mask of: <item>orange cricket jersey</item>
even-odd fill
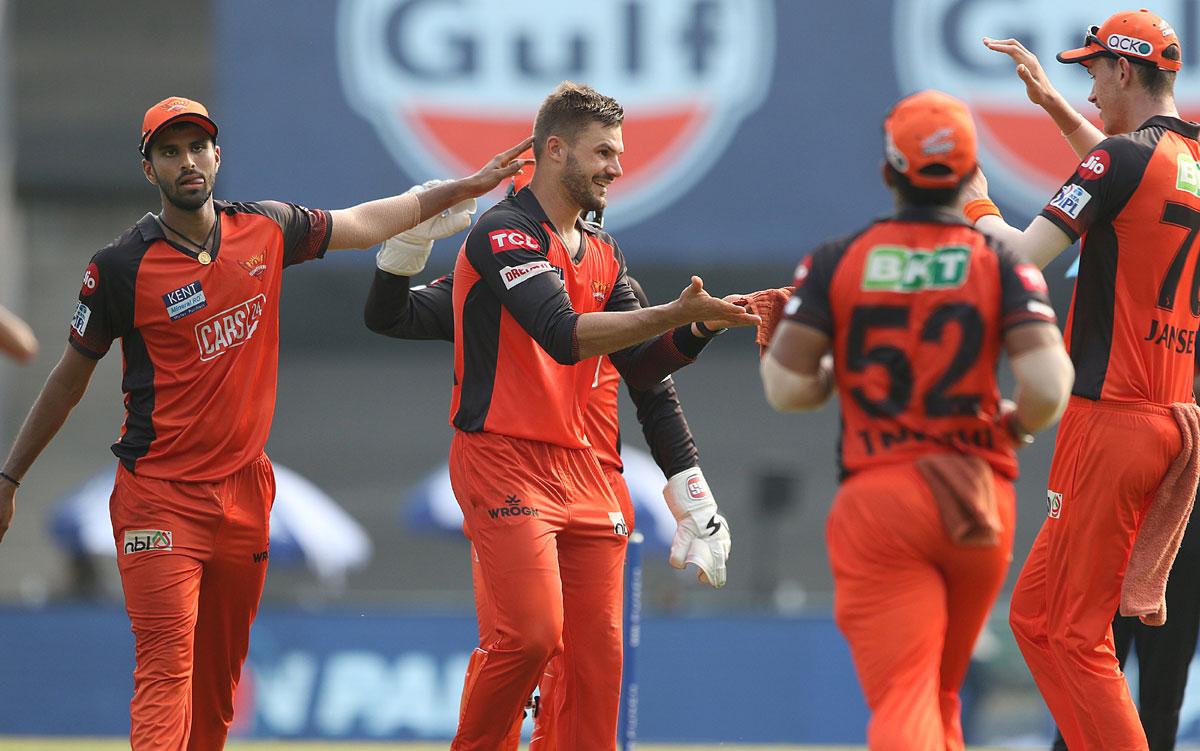
[[[1004,331],[1027,322],[1055,322],[1042,275],[1035,267],[989,245],[986,237],[951,214],[933,209],[912,208],[874,223],[855,236],[825,244],[803,260],[796,272],[796,291],[784,309],[789,319],[815,328],[831,336],[842,421],[840,459],[845,475],[869,467],[913,460],[921,455],[948,449],[981,455],[1003,476],[1013,478],[1017,469],[1014,451],[996,423],[999,397],[995,373]]]
[[[618,395],[621,378],[619,372],[606,355],[598,358],[594,373],[592,389],[584,415],[585,423],[585,431],[601,466],[619,471],[623,470],[623,463],[620,456],[621,439],[619,421]]]
[[[1200,267],[1195,250],[1200,221],[1200,125],[1158,115],[1133,133],[1106,139],[1094,148],[1041,213],[1074,240],[1082,238],[1079,268],[1065,335],[1076,373],[1073,394],[1090,399],[1164,404],[1192,401],[1192,375],[1197,325],[1200,320]]]
[[[82,355],[99,360],[118,337],[122,342],[126,415],[119,441],[111,448],[125,467],[136,474],[154,478],[194,482],[217,480],[242,468],[261,454],[269,434],[275,402],[278,355],[278,306],[283,267],[324,255],[332,229],[329,213],[277,202],[231,203],[216,201],[216,227],[208,265],[200,262],[197,252],[167,239],[154,215],[149,214],[92,258],[85,274],[70,332],[70,342]]]
[[[528,187],[485,212],[470,232],[457,257],[454,274],[455,377],[450,408],[451,424],[459,430],[488,432],[575,448],[590,447],[583,417],[597,369],[594,357],[580,362],[574,327],[580,314],[605,310],[612,296],[636,302],[625,280],[625,263],[613,239],[595,226],[579,221],[582,243],[573,253],[566,248]]]

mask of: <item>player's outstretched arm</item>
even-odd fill
[[[530,137],[495,156],[475,174],[465,178],[440,182],[419,193],[408,193],[367,202],[349,208],[331,211],[332,225],[329,250],[368,248],[434,218],[441,213],[488,192],[522,168],[533,163],[532,159],[518,158],[533,143]]]
[[[708,294],[700,277],[693,276],[689,285],[675,301],[667,304],[626,311],[585,313],[579,316],[575,332],[580,360],[611,353],[658,336],[680,326],[702,322],[721,328],[757,325],[761,319],[739,306]]]
[[[38,350],[38,342],[33,332],[26,322],[6,308],[0,305],[0,350],[11,357],[22,363],[26,363],[33,359]]]
[[[453,303],[453,274],[436,279],[431,284],[410,288],[410,277],[395,275],[377,268],[370,288],[364,310],[364,322],[372,332],[398,339],[454,341]]]
[[[988,49],[1008,55],[1016,65],[1016,73],[1025,85],[1029,100],[1040,107],[1050,116],[1080,160],[1105,137],[1101,131],[1070,105],[1052,84],[1036,56],[1019,41],[1015,39],[998,40],[984,37],[983,43]]]
[[[22,426],[3,466],[3,472],[7,477],[0,476],[0,541],[11,525],[15,509],[15,495],[18,483],[59,430],[69,414],[85,393],[97,361],[82,355],[69,344],[63,356],[53,370]]]
[[[1035,265],[1039,268],[1044,268],[1072,244],[1073,240],[1057,226],[1042,216],[1035,216],[1024,232],[1008,224],[988,196],[988,183],[980,168],[968,181],[959,196],[965,218],[982,232],[1001,242],[1004,246],[1015,252],[1018,257]]]

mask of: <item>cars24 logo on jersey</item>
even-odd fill
[[[529,135],[539,104],[558,83],[567,79],[593,86],[623,104],[624,175],[610,189],[609,227],[624,225],[652,215],[684,194],[719,159],[744,119],[757,109],[766,96],[774,57],[774,13],[772,0],[594,0],[584,3],[536,0],[508,4],[491,0],[341,0],[338,11],[337,48],[340,77],[350,106],[370,122],[398,165],[415,181],[471,174],[496,153]]]
[[[970,107],[979,130],[980,158],[994,197],[1032,215],[1052,199],[1077,167],[1084,179],[1098,179],[1109,164],[1094,160],[1088,167],[1090,175],[1084,175],[1079,161],[1049,117],[1027,99],[1023,82],[1016,76],[1014,63],[1008,56],[985,48],[980,40],[985,36],[998,39],[1015,37],[1035,54],[1054,85],[1078,111],[1100,126],[1097,108],[1087,101],[1092,81],[1083,65],[1062,65],[1055,60],[1057,52],[1082,46],[1087,27],[1101,23],[1112,14],[1139,6],[1122,0],[1092,0],[1088,2],[1050,3],[1040,0],[894,0],[893,48],[901,94],[934,87],[963,99]],[[1200,33],[1196,0],[1163,0],[1152,9],[1179,30],[1185,62],[1194,60]],[[1194,65],[1186,62],[1176,81],[1176,101],[1184,119],[1195,120],[1200,114],[1200,80]]]

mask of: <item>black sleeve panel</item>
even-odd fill
[[[1092,149],[1056,194],[1039,213],[1058,227],[1074,242],[1094,224],[1113,219],[1124,207],[1142,180],[1157,141],[1157,134],[1152,131],[1143,131],[1136,134],[1111,137],[1106,139]],[[1154,139],[1154,143],[1145,143],[1149,139]]]
[[[627,389],[637,409],[637,417],[654,460],[668,479],[675,474],[699,465],[698,451],[679,402],[673,381],[669,377],[647,390]]]
[[[795,291],[784,307],[785,319],[808,325],[832,337],[833,331],[833,314],[830,299],[830,289],[834,272],[854,237],[837,239],[820,245],[801,261],[795,271],[793,284]]]
[[[998,269],[1001,292],[1001,331],[1006,332],[1010,329],[1023,324],[1037,322],[1057,325],[1057,320],[1048,296],[1048,288],[1041,272],[1035,265],[1022,260],[1002,246],[994,247],[999,263]]]
[[[395,275],[376,268],[364,311],[364,320],[368,328],[378,334],[400,339],[453,341],[454,333],[453,306],[453,273],[441,277],[428,284],[412,288],[410,277]]]
[[[70,324],[69,341],[76,350],[87,357],[98,360],[107,353],[115,339],[126,336],[133,328],[136,278],[141,261],[149,245],[138,241],[136,235],[131,232],[125,234],[111,245],[93,255],[84,274],[76,308]]]
[[[259,214],[273,220],[282,230],[284,241],[284,250],[282,262],[284,267],[323,257],[328,247],[332,231],[332,217],[328,211],[310,209],[294,204],[275,201],[230,203],[228,210]]]
[[[465,246],[466,256],[483,281],[517,323],[559,364],[570,365],[579,362],[579,351],[576,333],[578,315],[573,309],[561,277],[561,271],[550,263],[544,250],[550,242],[544,230],[516,210],[493,210],[484,215],[468,235]]]

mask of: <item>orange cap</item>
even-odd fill
[[[147,156],[150,143],[157,134],[166,126],[180,122],[190,122],[199,126],[209,133],[215,141],[218,132],[217,125],[209,116],[206,108],[200,103],[181,97],[168,97],[147,110],[143,119],[139,150],[143,156]]]
[[[885,158],[890,165],[918,188],[944,188],[955,187],[976,168],[976,130],[968,108],[962,101],[937,90],[925,90],[903,98],[894,106],[884,121],[885,141]]]
[[[1120,12],[1110,17],[1099,26],[1093,26],[1088,29],[1082,47],[1063,51],[1056,56],[1060,63],[1080,63],[1102,56],[1122,56],[1134,62],[1153,65],[1162,70],[1179,71],[1181,67],[1181,47],[1174,29],[1160,17],[1146,9],[1135,11]],[[1167,58],[1164,54],[1172,44],[1176,47],[1174,59]]]

